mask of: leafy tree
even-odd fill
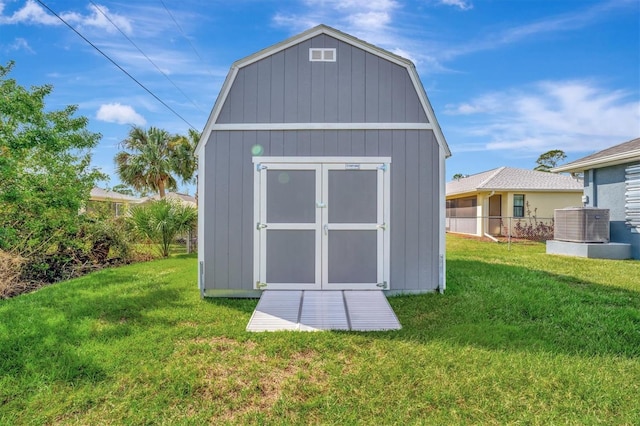
[[[176,202],[165,199],[162,199],[146,205],[138,206],[133,207],[130,212],[129,222],[138,236],[145,238],[159,245],[161,255],[164,257],[169,257],[170,246],[177,236],[192,229],[195,225],[197,221],[197,212],[195,208]]]
[[[453,180],[459,180],[468,176],[460,173],[457,173],[452,176]]]
[[[98,171],[90,167],[90,150],[97,145],[101,136],[86,129],[88,122],[86,117],[74,117],[78,106],[68,106],[61,110],[45,111],[45,99],[52,91],[51,85],[35,86],[29,90],[17,84],[15,80],[8,77],[14,65],[11,61],[5,66],[0,66],[0,249],[11,251],[26,255],[37,252],[59,250],[74,243],[71,236],[76,233],[80,222],[78,211],[89,197],[89,193],[96,181],[106,177]]]
[[[165,198],[166,190],[177,190],[177,177],[188,183],[193,178],[195,159],[191,159],[193,152],[190,148],[188,138],[171,135],[165,130],[154,127],[150,127],[148,131],[134,125],[130,131],[128,137],[121,144],[125,150],[116,154],[115,160],[117,172],[121,180],[138,191],[150,190],[159,193],[161,199]]]
[[[566,159],[566,155],[564,151],[560,150],[551,150],[540,155],[536,162],[538,165],[533,169],[537,171],[548,172],[553,168],[557,166],[560,162]]]
[[[122,184],[118,184],[112,188],[112,191],[122,194],[126,195],[135,196],[134,190],[133,190],[129,187],[126,185]]]

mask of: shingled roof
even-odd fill
[[[446,185],[446,196],[468,193],[492,191],[510,191],[514,190],[521,191],[555,192],[583,192],[583,182],[569,176],[524,169],[505,167],[494,169],[449,182]]]
[[[614,146],[582,158],[566,164],[552,169],[551,172],[580,172],[589,169],[604,167],[632,162],[636,161],[640,161],[640,138],[637,138]]]

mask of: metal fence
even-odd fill
[[[507,240],[510,242],[513,240],[544,241],[553,239],[554,229],[554,218],[532,216],[524,217],[498,216],[477,216],[475,217],[447,217],[445,220],[447,232],[461,233],[487,237],[497,240]]]

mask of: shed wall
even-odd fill
[[[423,123],[428,122],[412,81],[406,68],[327,35],[321,34],[241,68],[238,73],[218,116],[217,124],[240,123]],[[336,48],[336,62],[309,62],[309,51],[310,47],[323,48]]]
[[[439,239],[440,211],[439,207],[440,151],[432,130],[323,130],[301,131],[248,131],[214,131],[210,136],[205,152],[206,167],[204,176],[199,177],[205,182],[204,211],[206,215],[203,232],[206,236],[203,248],[205,290],[240,290],[249,291],[253,289],[253,201],[253,181],[255,170],[252,163],[252,149],[260,145],[263,156],[388,156],[392,157],[391,172],[391,211],[390,286],[393,291],[421,292],[437,290],[439,278]]]

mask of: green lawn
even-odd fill
[[[448,236],[447,293],[397,297],[389,299],[404,327],[401,331],[369,333],[328,332],[251,334],[244,331],[256,300],[200,300],[196,285],[196,257],[187,255],[103,271],[0,303],[0,424],[311,424],[507,424],[640,424],[640,262],[577,259],[544,255],[544,245],[512,245],[490,243]]]

